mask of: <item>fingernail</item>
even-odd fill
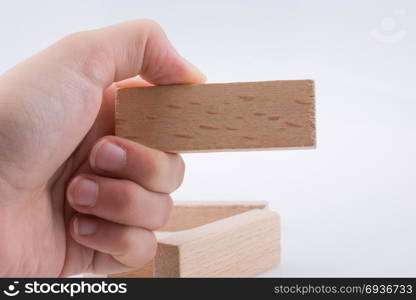
[[[126,162],[126,151],[119,146],[106,140],[103,140],[95,146],[91,153],[91,159],[90,161],[93,167],[100,169],[104,171],[117,171],[121,170],[124,166]]]
[[[91,218],[87,218],[77,217],[74,222],[74,229],[76,234],[81,235],[91,235],[95,233],[97,228],[97,222]]]
[[[70,203],[73,204],[83,206],[93,207],[97,201],[98,193],[98,184],[92,180],[82,177],[78,178],[72,183],[74,185],[70,188],[69,199]]]

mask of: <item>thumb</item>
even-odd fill
[[[205,81],[205,76],[177,53],[158,24],[149,20],[136,20],[100,29],[71,34],[43,51],[20,64],[0,77],[0,144],[8,146],[0,148],[0,161],[5,161],[16,170],[21,170],[21,174],[14,176],[15,181],[27,185],[18,178],[29,178],[29,173],[39,180],[41,170],[43,180],[54,173],[59,166],[70,156],[91,128],[95,121],[101,106],[104,90],[115,82],[138,75],[154,84],[172,84],[201,83]],[[0,172],[0,176],[10,177],[11,173],[4,174]]]
[[[111,83],[139,75],[148,82],[161,85],[166,84],[201,83],[205,81],[205,76],[195,67],[179,55],[170,43],[161,27],[155,22],[151,20],[136,20],[115,25],[101,29],[77,33],[70,36],[62,41],[61,46],[69,51],[68,56],[73,59],[64,59],[76,72],[84,74],[103,88],[109,86]],[[82,56],[73,56],[74,50],[79,51]]]

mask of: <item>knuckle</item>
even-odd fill
[[[149,259],[153,258],[156,254],[157,248],[157,243],[158,245],[157,239],[154,233],[150,231],[147,231],[148,236],[147,240],[145,244],[146,245],[144,248],[144,256],[148,258]]]
[[[135,268],[139,267],[143,265],[149,261],[156,255],[157,247],[158,242],[156,237],[153,232],[136,228],[137,227],[130,227],[125,229],[123,234],[122,232],[119,238],[117,251],[112,252],[112,255],[122,262],[125,265],[131,268]]]
[[[123,223],[125,222],[133,224],[137,222],[137,218],[136,218],[138,206],[139,201],[141,192],[136,184],[128,181],[122,184],[124,185],[119,189],[117,197],[119,205],[115,206],[117,211],[113,212],[113,213],[117,214],[119,222]]]
[[[173,202],[172,198],[168,195],[164,195],[161,197],[161,201],[163,201],[163,208],[159,210],[155,216],[153,218],[151,226],[150,224],[150,229],[155,230],[163,228],[168,222],[173,209]]]
[[[177,155],[173,156],[170,154],[168,155],[165,153],[157,151],[148,156],[147,164],[147,168],[146,172],[142,174],[145,185],[146,184],[153,189],[157,190],[159,192],[170,193],[177,189],[182,183],[184,178],[185,170],[185,165],[184,161],[181,156]]]
[[[114,248],[111,251],[114,255],[121,256],[128,254],[135,250],[137,246],[137,242],[135,236],[135,234],[133,234],[133,227],[126,227],[118,233],[117,240],[117,242],[112,244]]]
[[[123,183],[121,189],[120,187],[119,192],[120,200],[122,200],[128,207],[129,205],[129,203],[134,202],[137,198],[138,191],[137,190],[137,186],[135,183],[128,181],[127,181]]]
[[[176,189],[182,185],[184,179],[185,173],[185,169],[186,169],[184,160],[183,159],[180,155],[177,155],[177,162],[178,160],[177,167],[177,175],[176,175],[177,180],[175,188]]]
[[[152,186],[159,186],[161,180],[162,180],[164,172],[167,167],[166,158],[164,153],[157,151],[150,155],[148,161],[147,159],[148,166],[147,171],[144,175],[147,183]]]
[[[129,230],[122,230],[118,235],[117,239],[118,239],[117,243],[113,243],[114,247],[117,248],[112,251],[112,252],[117,255],[123,255],[127,252],[131,251],[131,249],[133,245],[132,236]]]
[[[141,27],[141,29],[145,28],[149,30],[150,31],[154,31],[154,30],[158,31],[162,31],[162,28],[159,23],[158,24],[155,20],[144,18],[138,21],[138,23]]]
[[[121,255],[125,256],[130,256],[134,261],[141,262],[143,265],[143,260],[147,261],[151,259],[156,255],[158,241],[154,233],[150,231],[145,230],[141,230],[138,232],[136,228],[131,228],[131,232],[134,232],[135,239],[133,244],[133,241],[128,248],[124,248],[125,250]],[[134,263],[135,265],[139,265],[141,263]],[[139,241],[136,239],[140,239]]]
[[[170,217],[172,213],[174,205],[173,200],[170,195],[166,195],[166,219],[167,219],[164,225],[168,222],[167,221]]]

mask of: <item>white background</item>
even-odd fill
[[[195,154],[186,154],[187,174],[183,187],[173,195],[177,200],[268,200],[272,209],[281,213],[283,257],[281,265],[263,276],[416,276],[416,173],[416,91],[416,35],[416,1],[310,1],[306,0],[268,1],[53,1],[46,1],[2,1],[0,35],[1,43],[0,68],[2,72],[70,32],[94,28],[136,18],[153,18],[162,25],[179,51],[202,70],[212,82],[248,81],[310,78],[316,80],[318,146],[316,150]]]

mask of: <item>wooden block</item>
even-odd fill
[[[153,258],[152,260],[137,271],[120,273],[118,274],[110,274],[103,277],[114,278],[150,278],[155,277],[155,267],[154,265],[155,261]]]
[[[156,86],[119,89],[117,98],[116,115],[116,135],[127,138],[150,147],[169,152],[189,152],[270,149],[278,148],[309,147],[315,146],[314,90],[313,81],[309,80],[277,81],[219,84]]]
[[[175,201],[175,203],[171,217],[167,224],[160,231],[180,231],[192,228],[206,224],[235,215],[254,209],[263,209],[267,207],[267,202],[265,201],[240,202],[232,201]]]
[[[118,274],[111,274],[107,277],[247,277],[256,275],[275,266],[280,260],[280,221],[277,213],[264,209],[258,209],[254,206],[266,207],[264,204],[247,203],[246,208],[251,207],[248,211],[227,217],[199,226],[185,230],[173,232],[158,233],[158,247],[156,257],[143,268],[136,271]],[[235,204],[235,209],[242,209],[243,203]],[[232,205],[227,203],[229,213],[233,210]],[[187,227],[190,223],[186,221],[183,227]],[[198,205],[190,202],[189,207]],[[172,222],[179,224],[179,219]],[[201,205],[199,212],[204,209]],[[182,227],[177,224],[177,228]],[[197,210],[193,212],[198,214]]]
[[[168,236],[160,240],[160,246],[155,262],[155,276],[160,277],[243,277],[255,275],[276,265],[279,260],[279,219],[276,213],[266,210],[253,210],[244,213],[173,235]]]

